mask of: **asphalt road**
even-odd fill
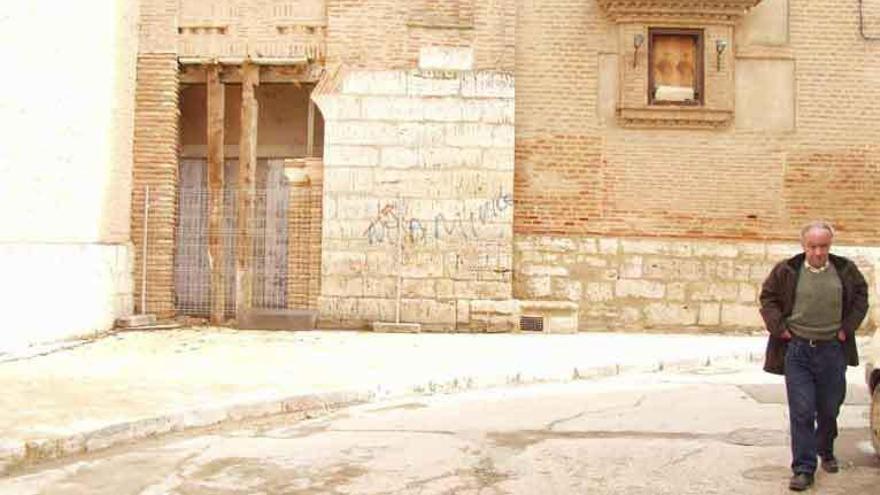
[[[755,363],[698,369],[688,373],[659,373],[571,383],[517,387],[448,395],[422,396],[348,409],[303,422],[284,417],[171,436],[112,449],[106,452],[39,466],[0,481],[0,494],[378,494],[382,493],[431,494],[787,494],[789,454],[788,420],[781,378],[759,372]],[[843,468],[839,474],[818,473],[814,494],[880,494],[880,464],[869,442],[867,397],[859,369],[850,369],[850,394],[841,416],[837,453]]]

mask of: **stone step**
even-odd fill
[[[253,309],[245,311],[237,326],[242,329],[277,330],[315,330],[318,313],[318,311],[310,309]]]
[[[417,323],[406,323],[384,322],[376,321],[372,323],[372,329],[374,332],[395,333],[421,333],[421,324]]]
[[[139,314],[137,315],[130,315],[121,317],[116,320],[116,327],[125,329],[151,326],[156,325],[157,321],[156,316],[152,314]]]

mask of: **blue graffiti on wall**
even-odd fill
[[[440,212],[429,219],[419,219],[410,214],[407,202],[403,200],[397,200],[378,207],[376,216],[372,219],[364,234],[371,245],[379,244],[395,240],[398,229],[402,230],[405,241],[411,244],[422,244],[432,241],[448,240],[453,238],[465,241],[478,240],[481,236],[481,227],[503,216],[513,205],[513,198],[511,194],[501,191],[496,195],[482,202],[473,210],[462,200],[460,209],[449,217]]]

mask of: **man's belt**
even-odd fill
[[[837,340],[836,336],[831,339],[824,340],[814,339],[808,339],[797,335],[792,332],[792,341],[799,341],[807,344],[811,347],[816,347],[818,346],[832,344],[839,341]]]

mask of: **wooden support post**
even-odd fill
[[[240,138],[238,186],[238,212],[237,225],[238,237],[236,258],[236,315],[238,320],[242,321],[243,313],[251,308],[253,288],[253,276],[251,262],[253,246],[253,232],[255,184],[257,158],[258,104],[256,96],[256,88],[259,84],[259,66],[245,61],[242,67],[241,133]]]
[[[208,184],[209,264],[211,276],[210,306],[211,310],[210,319],[213,324],[219,324],[224,321],[225,307],[225,269],[222,232],[224,193],[223,195],[224,173],[224,120],[225,98],[224,86],[220,79],[221,66],[217,65],[207,67],[207,127],[208,167],[207,174]]]
[[[309,96],[307,126],[307,135],[306,156],[310,157],[314,156],[314,142],[315,120],[315,104],[310,95]]]

